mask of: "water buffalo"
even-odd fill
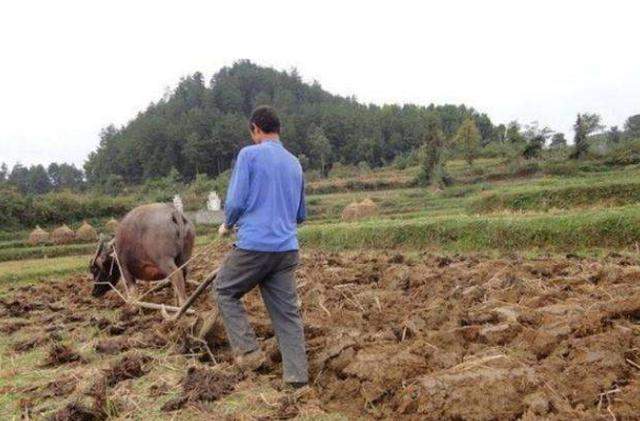
[[[192,253],[195,237],[194,225],[178,210],[171,204],[154,203],[137,207],[128,213],[119,224],[114,240],[108,241],[101,239],[95,255],[90,264],[90,269],[95,283],[92,293],[93,297],[100,297],[111,289],[107,283],[115,286],[121,276],[124,280],[125,288],[130,296],[135,294],[135,279],[151,281],[164,279],[171,274],[171,280],[179,305],[183,304],[186,298],[185,281],[187,271],[186,267],[179,271],[175,270],[189,259]],[[122,272],[121,274],[115,258],[116,253]]]

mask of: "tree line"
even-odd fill
[[[159,101],[154,103],[123,127],[109,126],[102,131],[99,147],[90,156],[84,167],[88,184],[101,185],[113,183],[138,184],[149,178],[164,177],[174,168],[185,182],[191,180],[199,173],[214,177],[230,168],[238,151],[248,140],[247,118],[256,105],[272,105],[279,111],[283,128],[282,139],[288,149],[311,167],[326,173],[335,161],[353,165],[364,161],[372,168],[392,162],[395,157],[409,153],[423,144],[427,117],[435,114],[439,119],[445,136],[452,137],[465,119],[472,119],[479,132],[482,146],[499,139],[505,126],[495,126],[488,116],[464,105],[419,106],[415,105],[364,105],[354,98],[333,95],[323,90],[318,83],[305,84],[296,71],[286,72],[258,66],[248,61],[240,61],[229,67],[222,68],[207,84],[200,72],[183,78],[175,89]]]
[[[60,191],[65,190],[80,191],[84,189],[86,185],[83,171],[72,164],[62,163],[52,163],[46,168],[42,165],[34,165],[27,167],[20,164],[15,164],[10,172],[7,163],[0,163],[0,188],[4,185],[13,187],[23,194],[44,194],[53,191]]]
[[[523,125],[516,121],[495,125],[487,115],[465,105],[386,105],[362,104],[353,97],[342,97],[325,92],[318,83],[304,83],[296,71],[278,71],[243,60],[220,70],[207,83],[200,72],[181,79],[179,85],[122,127],[108,126],[101,131],[99,146],[89,156],[82,170],[68,164],[37,165],[26,167],[17,163],[10,172],[6,164],[0,165],[0,184],[12,185],[22,193],[39,194],[66,189],[78,191],[88,188],[115,195],[128,185],[138,185],[153,180],[172,178],[187,184],[199,175],[214,178],[231,168],[238,150],[249,142],[247,118],[256,105],[272,105],[279,111],[283,128],[282,139],[286,147],[299,158],[304,168],[326,176],[335,163],[376,168],[418,153],[428,173],[421,176],[425,182],[431,182],[435,173],[440,183],[447,180],[444,161],[452,156],[463,158],[471,165],[480,154],[491,150],[498,156],[528,159],[536,158],[544,148],[563,148],[568,144],[565,135],[534,123]],[[576,118],[573,158],[583,158],[593,143],[615,144],[631,138],[640,139],[640,115],[630,116],[622,130],[615,126],[605,130],[598,115],[585,113]]]

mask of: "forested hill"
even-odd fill
[[[85,166],[87,180],[92,186],[117,181],[133,184],[147,179],[165,176],[174,168],[186,182],[199,173],[215,176],[229,168],[237,152],[248,140],[247,117],[255,106],[264,104],[275,105],[281,116],[283,127],[282,139],[288,149],[315,168],[326,167],[337,161],[354,164],[364,161],[373,167],[390,162],[399,154],[407,153],[418,146],[424,138],[424,125],[428,115],[433,112],[439,117],[446,137],[450,138],[465,119],[472,116],[481,134],[483,143],[488,143],[505,130],[496,130],[487,116],[463,105],[426,106],[366,105],[349,98],[333,95],[323,90],[318,83],[306,84],[295,71],[286,72],[258,66],[248,61],[239,61],[231,66],[223,68],[207,83],[200,72],[182,79],[174,91],[140,113],[124,127],[109,126],[102,131],[99,149],[91,153]]]

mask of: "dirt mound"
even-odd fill
[[[96,230],[89,224],[84,220],[82,224],[78,229],[75,235],[78,240],[86,242],[92,241],[96,241],[98,238],[98,234]]]
[[[57,366],[73,362],[82,362],[84,361],[80,354],[74,351],[73,349],[66,345],[58,343],[55,343],[49,348],[47,357],[44,366],[49,367]]]
[[[52,240],[56,244],[64,244],[72,242],[75,240],[75,233],[66,225],[62,225],[54,230],[51,235]]]
[[[131,342],[126,338],[118,337],[120,338],[112,338],[99,341],[95,344],[95,349],[97,353],[116,355],[128,350],[131,348]]]
[[[124,380],[136,378],[143,376],[148,372],[148,368],[147,364],[153,359],[149,356],[134,353],[123,356],[124,357],[115,363],[108,369],[105,372],[105,377],[106,385],[111,387]]]
[[[62,397],[70,395],[75,389],[78,383],[77,379],[71,376],[65,376],[67,377],[62,377],[51,382],[46,385],[44,394],[47,396]]]
[[[51,341],[57,341],[61,340],[61,336],[56,332],[53,332],[48,335],[37,335],[34,337],[14,343],[12,347],[14,351],[19,352],[25,352],[30,350],[39,346],[45,345]]]
[[[77,402],[72,402],[54,414],[50,419],[50,421],[97,421],[105,419],[105,416],[101,412],[83,405]]]
[[[190,367],[185,377],[181,382],[182,386],[182,395],[175,399],[170,400],[162,407],[163,411],[173,411],[179,409],[189,402],[202,401],[214,401],[230,393],[234,390],[235,386],[244,376],[238,372],[230,373],[214,369]]]

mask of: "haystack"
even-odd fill
[[[111,234],[115,234],[119,225],[118,221],[112,218],[105,224],[105,231]]]
[[[49,233],[38,226],[36,226],[36,228],[30,233],[28,241],[30,245],[35,245],[47,243],[49,240]]]
[[[351,203],[345,207],[342,213],[342,220],[346,221],[350,221],[357,220],[365,218],[376,215],[378,212],[378,206],[370,199],[368,198],[359,203],[355,202]]]
[[[377,215],[378,211],[378,206],[369,198],[367,198],[361,202],[359,208],[360,206],[360,217],[363,218],[372,216]]]
[[[341,216],[342,221],[351,221],[357,219],[359,205],[357,202],[353,202],[349,204],[343,209]]]
[[[89,224],[84,220],[83,223],[76,232],[76,238],[81,241],[93,241],[97,240],[98,236],[97,231]]]
[[[55,244],[63,244],[73,242],[75,238],[74,232],[66,225],[62,225],[62,226],[55,229],[52,234],[52,239]]]

